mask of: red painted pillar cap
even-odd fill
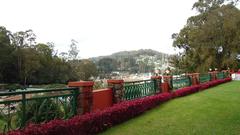
[[[124,83],[124,80],[107,80],[107,83],[116,84]]]
[[[68,85],[70,87],[80,87],[83,86],[81,87],[86,86],[93,86],[94,84],[94,82],[92,81],[78,81],[74,82],[69,82]]]
[[[172,76],[163,76],[163,78],[172,78]]]
[[[161,79],[163,77],[159,76],[151,76],[151,79]]]

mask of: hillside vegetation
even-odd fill
[[[155,70],[156,69],[165,69],[168,65],[169,61],[168,63],[169,58],[171,55],[159,52],[154,50],[148,49],[139,49],[141,50],[129,51],[124,51],[118,52],[108,56],[103,56],[91,58],[97,65],[98,69],[99,69],[100,73],[110,73],[113,71],[127,71],[131,73],[140,73],[151,72]]]

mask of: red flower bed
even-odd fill
[[[232,78],[228,77],[230,78],[226,78],[224,79],[226,83],[227,82],[232,81]]]
[[[198,92],[198,91],[200,87],[200,85],[195,85],[197,86],[192,86],[183,88],[175,91],[171,94],[173,94],[173,97],[179,97],[188,95],[193,93]]]
[[[161,94],[147,97],[130,101],[126,101],[115,105],[102,111],[76,116],[70,119],[65,121],[63,120],[53,120],[47,123],[43,124],[32,124],[26,127],[25,129],[21,130],[19,130],[13,131],[7,134],[12,135],[84,135],[95,134],[100,132],[112,126],[130,119],[140,114],[141,114],[147,110],[152,108],[161,103],[171,99],[172,95],[169,93],[163,93]]]

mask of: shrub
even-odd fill
[[[193,86],[182,88],[173,92],[172,95],[173,93],[173,97],[179,97],[188,95],[193,93],[198,92],[198,91],[200,87],[200,85],[195,85],[197,86]]]
[[[63,113],[60,108],[59,104],[58,104],[51,99],[37,99],[39,100],[28,101],[26,107],[26,121],[28,122],[37,123],[46,122],[57,118],[61,118],[63,117]],[[17,109],[17,111],[14,119],[15,121],[16,127],[20,127],[21,126],[22,116],[22,105],[19,105]]]
[[[11,91],[15,91],[19,89],[24,89],[26,88],[22,85],[18,84],[9,84],[5,86],[4,89]]]

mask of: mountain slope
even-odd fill
[[[168,60],[171,55],[159,52],[154,50],[148,49],[139,49],[141,50],[129,51],[123,51],[111,54],[111,55],[106,56],[102,56],[91,58],[97,65],[100,71],[104,72],[121,71],[127,71],[135,73],[136,72],[151,72],[155,69],[161,69],[161,70],[167,67],[168,65]]]

